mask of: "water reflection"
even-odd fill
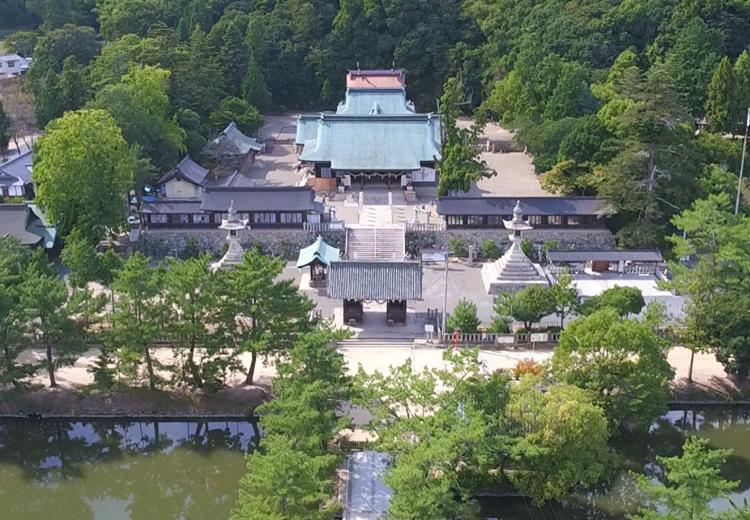
[[[624,520],[628,514],[636,511],[639,505],[634,499],[634,483],[627,473],[628,469],[653,475],[656,467],[657,456],[678,456],[686,435],[691,434],[709,438],[713,448],[731,448],[733,452],[724,469],[724,477],[740,482],[738,489],[730,498],[738,504],[750,496],[750,409],[713,407],[705,409],[690,409],[674,410],[655,421],[647,433],[627,435],[617,441],[618,451],[621,455],[620,466],[626,469],[616,473],[609,481],[593,492],[576,494],[563,503],[548,503],[540,508],[521,498],[486,500],[483,504],[484,516],[504,520],[522,520],[552,518],[559,520]],[[712,504],[718,511],[728,508],[728,500],[717,500]]]
[[[47,519],[172,519],[227,518],[235,499],[237,483],[245,470],[244,455],[256,445],[261,433],[256,422],[240,421],[130,421],[96,420],[73,422],[50,420],[3,420],[0,426],[0,518]]]

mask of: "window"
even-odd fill
[[[276,214],[268,212],[260,212],[256,213],[253,213],[253,223],[258,224],[272,224],[276,223]]]
[[[482,226],[484,225],[484,221],[483,216],[477,215],[470,215],[467,217],[468,225],[474,227],[478,226]]]
[[[504,226],[503,219],[504,218],[500,215],[489,215],[487,218],[487,225],[490,226],[496,227],[500,227]]]
[[[302,213],[296,212],[287,212],[280,214],[280,222],[283,224],[300,224],[303,222]]]
[[[216,224],[221,224],[225,214],[220,212],[216,212],[218,213],[213,213],[213,222]]]
[[[166,224],[168,221],[168,216],[163,214],[152,214],[149,218],[150,222],[156,224]]]
[[[567,224],[571,226],[577,226],[581,224],[581,220],[579,216],[574,216],[572,215],[567,217]]]
[[[450,216],[447,216],[447,225],[452,226],[462,226],[463,224],[463,216],[459,216],[454,215]]]
[[[193,214],[193,223],[198,224],[209,224],[210,222],[210,215],[208,214]]]
[[[547,217],[547,222],[549,225],[558,226],[562,225],[562,217],[558,215],[551,215]]]
[[[190,222],[190,215],[188,214],[172,214],[174,215],[170,215],[170,223],[174,224],[178,224],[182,225],[191,223]]]
[[[543,224],[542,217],[541,215],[530,215],[528,219],[529,224],[533,226],[539,226]]]

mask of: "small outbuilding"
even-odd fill
[[[343,300],[343,322],[357,324],[363,321],[363,302],[383,302],[387,303],[386,316],[387,324],[406,323],[407,315],[407,301],[422,300],[422,289],[423,275],[421,263],[415,262],[358,261],[340,261],[329,264],[328,294],[330,298]]]
[[[56,243],[56,229],[46,221],[44,214],[35,204],[27,202],[19,204],[0,204],[0,237],[13,236],[24,246],[41,247],[47,250],[52,249]]]
[[[599,251],[575,250],[571,251],[561,250],[550,250],[545,254],[549,263],[558,267],[566,266],[572,272],[582,272],[588,270],[597,273],[605,273],[656,274],[665,262],[659,250],[619,250]]]
[[[310,287],[325,287],[327,279],[327,271],[332,262],[340,261],[340,250],[331,246],[325,242],[321,236],[319,235],[314,243],[300,250],[296,266],[299,269],[310,266]]]
[[[235,123],[231,122],[219,135],[204,147],[202,154],[208,161],[218,169],[220,174],[224,172],[240,171],[242,173],[247,173],[254,163],[256,155],[262,151],[264,147],[257,139],[246,135],[239,130]]]

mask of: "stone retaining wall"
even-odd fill
[[[406,245],[407,253],[416,257],[422,249],[437,249],[444,250],[448,248],[449,241],[454,238],[461,238],[466,241],[467,245],[473,245],[476,251],[480,251],[482,243],[487,239],[496,241],[503,251],[509,244],[509,231],[504,229],[450,229],[444,232],[406,232]],[[549,241],[557,241],[559,249],[590,250],[610,250],[615,248],[615,242],[614,237],[608,229],[582,229],[578,230],[562,229],[535,229],[523,232],[523,237],[533,241],[535,245],[540,246]]]
[[[167,256],[180,257],[191,249],[219,256],[222,252],[226,244],[226,231],[217,230],[150,230],[144,233],[142,242],[138,245],[144,253],[153,258],[162,258]],[[299,254],[299,250],[313,243],[318,235],[322,235],[324,240],[333,247],[337,247],[343,251],[346,233],[342,230],[336,230],[320,232],[306,231],[299,229],[276,229],[274,230],[251,230],[245,233],[241,240],[242,246],[248,249],[258,245],[264,253],[282,257],[288,260],[295,260]]]

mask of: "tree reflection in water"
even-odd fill
[[[261,435],[257,423],[245,420],[209,421],[119,421],[99,419],[75,422],[52,420],[0,420],[0,503],[3,507],[0,518],[17,518],[101,519],[226,518],[234,502],[237,483],[245,470],[244,455],[255,447]]]

